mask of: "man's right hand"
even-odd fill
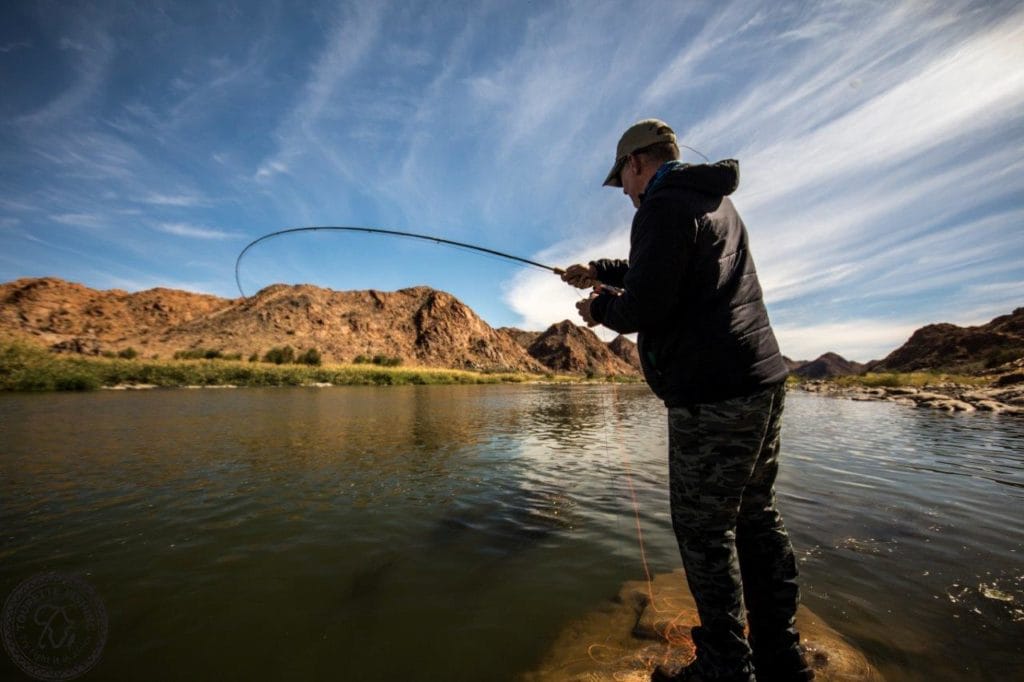
[[[561,279],[573,286],[581,289],[595,286],[600,283],[597,277],[596,271],[592,265],[574,264],[565,269],[561,274]]]

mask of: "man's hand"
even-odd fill
[[[570,266],[561,273],[561,279],[573,286],[579,289],[593,287],[599,283],[596,271],[592,265],[575,264]]]
[[[591,303],[598,295],[593,292],[589,298],[577,302],[576,305],[578,311],[580,315],[587,324],[588,327],[593,327],[599,324],[593,317],[591,313]]]

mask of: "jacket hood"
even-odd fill
[[[685,164],[667,173],[664,178],[659,184],[660,187],[684,187],[694,189],[703,193],[718,196],[727,196],[735,192],[739,184],[739,161],[732,159],[725,159],[712,164],[705,164],[695,165]],[[657,187],[651,193],[656,193]]]

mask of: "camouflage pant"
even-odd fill
[[[760,661],[765,673],[774,660],[785,659],[796,650],[799,639],[794,622],[799,595],[796,579],[798,573],[791,545],[775,502],[774,483],[778,468],[779,440],[785,389],[784,384],[745,397],[669,410],[669,465],[672,520],[689,586],[697,606],[702,626],[694,632],[699,667],[707,677],[744,676]],[[750,626],[750,644],[744,635],[744,605]]]

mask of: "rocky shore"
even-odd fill
[[[1011,383],[981,387],[960,385],[951,383],[926,386],[922,388],[906,386],[876,386],[850,385],[828,380],[802,381],[794,386],[796,390],[854,400],[874,400],[891,402],[914,407],[935,409],[953,413],[983,412],[1024,416],[1024,376],[1021,376],[1021,383]]]
[[[687,588],[684,572],[678,571],[655,576],[649,585],[646,581],[631,581],[623,585],[618,595],[590,613],[570,623],[558,636],[549,653],[535,670],[523,676],[524,682],[647,682],[658,664],[676,669],[693,661],[695,651],[690,629],[699,623],[696,606]],[[805,606],[801,604],[796,617],[802,640],[817,682],[879,682],[884,678],[862,652]]]

